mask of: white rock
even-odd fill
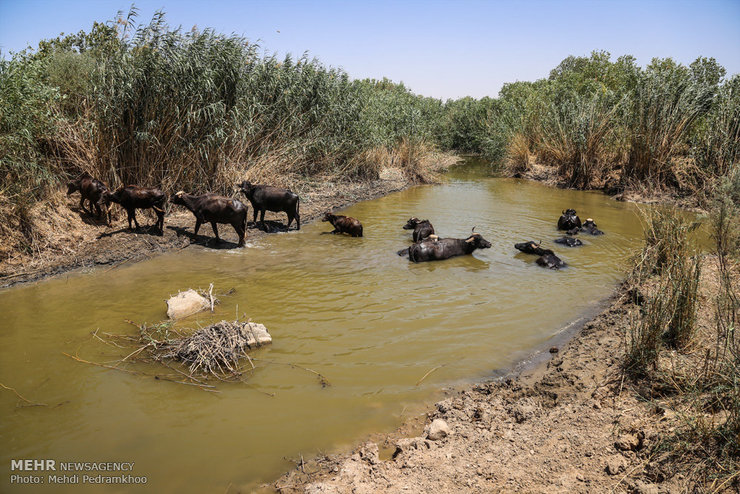
[[[436,419],[429,425],[427,433],[427,437],[429,440],[436,441],[447,437],[450,433],[449,427],[445,421],[441,419]]]
[[[210,309],[210,301],[198,294],[195,290],[190,289],[184,292],[180,292],[166,301],[168,307],[167,312],[167,316],[171,319],[180,319],[205,310]]]
[[[264,325],[256,323],[250,322],[249,327],[253,336],[256,341],[257,346],[261,346],[267,344],[272,343],[272,338]]]

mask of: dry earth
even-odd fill
[[[553,348],[546,362],[520,375],[468,387],[438,404],[424,416],[406,424],[392,434],[374,436],[351,452],[318,458],[300,465],[270,486],[280,492],[330,493],[525,492],[548,493],[634,492],[639,493],[710,492],[738,492],[738,477],[729,483],[701,481],[655,446],[683,426],[680,405],[667,399],[645,399],[644,383],[632,383],[622,370],[625,332],[637,308],[621,290],[607,309],[585,325],[561,349]],[[707,260],[700,288],[699,338],[712,336],[711,303],[718,287],[715,260]]]

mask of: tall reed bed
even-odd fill
[[[679,349],[688,345],[695,330],[698,286],[701,272],[701,257],[693,250],[689,236],[698,224],[690,221],[678,212],[666,209],[655,209],[645,213],[645,237],[643,246],[628,280],[635,290],[644,290],[646,294],[640,313],[633,321],[627,336],[626,367],[633,375],[642,376],[656,370],[660,351],[664,344]]]
[[[158,185],[170,191],[176,189],[230,191],[235,177],[247,175],[284,182],[286,178],[322,175],[344,178],[375,178],[380,165],[364,159],[372,149],[420,144],[416,149],[428,149],[437,136],[443,104],[438,100],[416,96],[403,86],[389,81],[351,80],[346,73],[305,56],[297,58],[262,55],[260,47],[239,36],[219,34],[209,29],[185,31],[169,27],[160,12],[147,24],[137,25],[135,9],[107,25],[96,23],[90,32],[44,41],[35,52],[22,53],[0,63],[1,100],[0,149],[0,193],[11,203],[22,196],[35,200],[53,185],[84,170],[115,185],[122,183]]]
[[[626,55],[612,61],[610,53],[597,51],[586,57],[567,57],[546,78],[533,82],[518,82],[504,85],[497,99],[461,100],[447,103],[449,125],[441,143],[450,148],[479,152],[493,160],[504,158],[507,171],[512,174],[525,173],[534,162],[554,167],[565,185],[577,188],[603,188],[616,191],[637,186],[642,189],[672,189],[684,195],[697,194],[697,200],[708,198],[715,182],[737,165],[740,154],[740,76],[725,78],[726,71],[714,59],[701,57],[686,67],[669,58],[654,59],[644,68],[639,67],[633,57]],[[482,125],[488,108],[495,108],[496,125]]]
[[[646,243],[631,277],[632,293],[640,293],[640,309],[626,335],[625,370],[649,389],[649,398],[658,400],[664,406],[680,412],[680,427],[654,444],[654,451],[693,474],[689,475],[717,492],[738,487],[737,467],[740,456],[740,338],[737,330],[740,319],[740,172],[736,171],[720,180],[713,192],[712,206],[708,222],[714,242],[713,254],[689,256],[687,237],[692,225],[669,211],[657,210],[647,215]]]

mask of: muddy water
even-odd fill
[[[242,250],[217,250],[198,247],[110,270],[103,268],[0,292],[0,381],[47,407],[27,407],[9,391],[0,390],[0,491],[23,492],[26,486],[9,484],[11,458],[50,458],[59,461],[135,461],[132,475],[147,476],[147,487],[95,486],[94,491],[224,492],[228,485],[249,488],[274,478],[292,465],[285,460],[350,443],[371,431],[389,430],[428,403],[442,386],[480,378],[509,365],[526,351],[542,344],[611,291],[624,272],[627,253],[640,242],[641,226],[633,205],[615,202],[598,193],[559,190],[517,180],[488,178],[482,169],[470,166],[452,170],[448,184],[418,187],[350,207],[344,213],[362,219],[366,236],[362,239],[320,234],[331,229],[324,223],[307,224],[300,232],[277,234],[252,242]],[[137,333],[124,319],[152,323],[165,318],[164,299],[183,288],[208,286],[212,281],[218,290],[235,289],[213,313],[191,319],[191,327],[243,313],[269,327],[275,344],[254,353],[258,367],[245,384],[219,385],[220,394],[72,361],[63,351],[97,363],[122,359],[130,350],[104,344],[90,332]],[[492,243],[492,248],[443,262],[412,264],[394,253],[410,243],[410,233],[400,228],[411,215],[430,219],[442,236],[465,237],[473,227]],[[570,249],[553,245],[560,210],[573,206],[582,217],[593,216],[606,236],[584,238],[585,247]],[[535,257],[516,253],[514,242],[540,239],[571,265],[561,272],[542,269],[534,263]],[[314,374],[287,364],[296,364],[324,374],[331,385],[323,389]],[[49,492],[77,491],[79,486],[45,486]],[[152,373],[162,369],[132,366],[127,368]]]

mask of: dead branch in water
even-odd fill
[[[440,368],[444,366],[442,365],[440,365],[433,368],[426,373],[416,384],[417,387],[431,374]]]
[[[2,383],[0,383],[0,387],[4,389],[12,391],[17,397],[29,404],[29,406],[48,406],[47,404],[43,403],[39,403],[33,402],[27,399],[17,392],[17,390],[11,387],[7,386]]]
[[[320,373],[312,369],[298,365],[298,364],[291,363],[277,362],[277,361],[254,358],[252,360],[256,361],[260,361],[274,364],[285,365],[296,368],[315,374],[318,378],[320,383],[323,388],[331,386],[331,385],[327,378]]]
[[[250,321],[222,321],[200,329],[187,336],[172,327],[171,321],[153,325],[138,325],[130,320],[124,320],[129,324],[136,326],[139,331],[138,335],[119,335],[103,333],[109,341],[100,337],[97,330],[92,335],[107,344],[111,344],[121,348],[135,346],[125,357],[109,362],[89,362],[72,355],[64,354],[78,361],[111,369],[199,387],[209,390],[215,386],[205,384],[207,379],[214,378],[224,382],[245,382],[242,374],[256,370],[254,362],[246,352],[271,342],[271,337],[264,326]],[[170,377],[147,374],[120,367],[121,364],[133,364],[138,362],[163,365],[172,371],[185,377],[185,382]],[[219,303],[213,296],[211,285],[207,294],[212,304]],[[320,378],[323,386],[328,386],[328,381],[314,371]],[[180,364],[185,365],[185,370],[178,369]],[[272,393],[264,393],[272,397]]]
[[[179,381],[166,376],[148,374],[105,364],[86,360],[74,355],[69,354],[63,351],[62,354],[78,362],[96,366],[112,370],[120,371],[128,374],[148,377],[152,377],[156,380],[162,380],[178,384],[188,385],[197,387],[205,391],[214,392],[221,392],[215,389],[215,386],[194,382]]]

